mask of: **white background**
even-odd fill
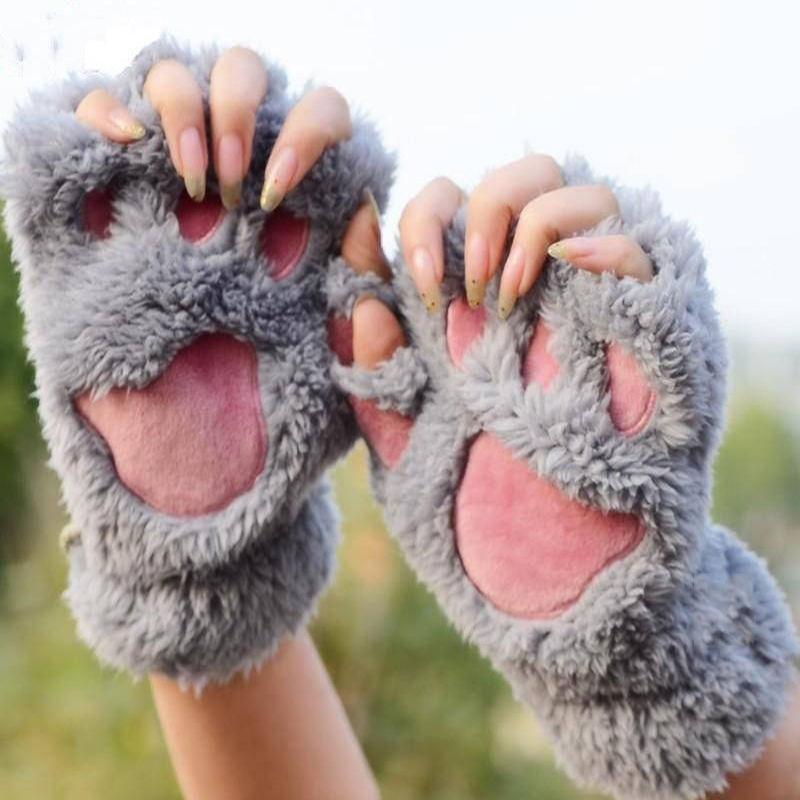
[[[284,0],[280,3],[235,0],[182,2],[75,0],[7,2],[0,13],[0,125],[31,86],[62,76],[67,69],[121,70],[140,48],[166,30],[186,41],[249,45],[286,65],[295,88],[311,79],[336,85],[355,105],[377,118],[388,145],[399,153],[399,172],[386,228],[392,233],[402,206],[429,178],[445,173],[469,189],[489,167],[518,157],[528,148],[560,158],[570,149],[583,153],[595,169],[635,185],[650,183],[661,192],[667,212],[690,220],[703,241],[723,320],[730,333],[754,343],[792,345],[800,344],[800,263],[796,222],[800,203],[800,65],[797,10],[794,3],[680,2],[524,2],[440,3],[409,0],[399,3]],[[385,241],[391,251],[395,238],[390,232]]]

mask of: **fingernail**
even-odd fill
[[[219,139],[217,161],[221,200],[225,208],[230,210],[238,206],[241,198],[242,182],[244,167],[244,152],[241,138],[235,133],[226,133]]]
[[[187,192],[192,199],[199,203],[204,197],[206,188],[206,160],[200,132],[194,127],[188,127],[180,134],[179,143],[179,151],[182,167],[183,177]]]
[[[286,147],[276,156],[267,171],[260,199],[260,205],[263,210],[268,213],[274,210],[282,201],[298,166],[298,157],[294,147]]]
[[[516,303],[525,268],[525,253],[522,247],[514,244],[503,268],[498,300],[498,316],[503,320],[508,318]]]
[[[411,253],[411,267],[420,296],[429,313],[435,313],[441,306],[441,291],[436,277],[433,259],[427,247],[419,245]]]
[[[484,300],[486,283],[470,277],[466,282],[466,293],[468,304],[472,309],[476,309]]]
[[[380,210],[374,195],[371,189],[367,187],[363,191],[363,201],[369,204],[371,209],[375,227],[379,234],[380,232]]]
[[[557,241],[549,246],[547,249],[547,254],[556,259],[566,260],[566,247],[563,241]]]
[[[498,317],[502,320],[506,320],[510,315],[516,303],[516,296],[512,293],[505,291],[501,289],[499,293],[498,302]]]
[[[379,207],[373,193],[370,188],[365,188],[362,194],[362,202],[370,208],[371,214],[371,222],[373,233],[377,243],[378,247],[383,257],[382,242],[382,237],[380,213]],[[385,263],[385,256],[383,260]]]
[[[489,253],[488,244],[483,234],[477,233],[471,234],[467,245],[465,261],[465,285],[468,303],[472,309],[477,308],[481,303],[485,295],[486,283],[488,279]]]
[[[144,126],[137,120],[132,115],[127,108],[121,107],[116,107],[109,112],[108,117],[112,124],[125,135],[137,140],[142,138],[146,132]]]

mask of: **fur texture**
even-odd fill
[[[588,235],[628,233],[647,251],[657,271],[651,283],[587,273],[551,259],[534,292],[519,302],[507,323],[496,318],[497,280],[487,290],[485,329],[455,366],[447,352],[447,303],[462,296],[464,215],[458,216],[447,233],[443,311],[428,315],[402,262],[395,264],[394,301],[401,311],[410,344],[372,372],[341,364],[333,371],[342,389],[405,414],[419,406],[404,453],[391,469],[372,448],[372,482],[390,528],[419,577],[430,588],[455,626],[508,678],[517,697],[534,708],[553,739],[559,761],[575,782],[630,800],[692,800],[725,786],[725,776],[752,764],[783,708],[798,646],[783,596],[761,560],[732,534],[708,521],[712,460],[720,434],[725,391],[726,355],[706,276],[702,250],[688,224],[667,219],[653,189],[632,190],[593,174],[584,158],[571,153],[562,166],[567,185],[604,182],[615,191],[622,213],[584,232]],[[603,511],[637,514],[646,532],[635,548],[595,576],[575,603],[550,619],[526,619],[504,613],[475,587],[459,554],[452,513],[473,438],[488,433],[569,499]],[[656,395],[655,411],[643,431],[625,436],[612,424],[605,353],[614,342],[633,356]],[[560,368],[547,387],[521,381],[523,359],[538,319],[552,331],[547,347]],[[409,362],[415,364],[413,381],[396,373]],[[534,516],[528,520],[532,531],[544,522]]]
[[[310,234],[299,266],[282,282],[271,279],[258,240],[266,216],[257,205],[264,166],[291,103],[282,71],[268,63],[269,93],[257,114],[252,162],[238,210],[228,213],[207,241],[182,240],[174,211],[183,187],[172,166],[157,115],[141,93],[147,70],[161,58],[176,58],[190,67],[203,91],[207,109],[209,74],[218,54],[215,47],[193,52],[166,37],[146,47],[120,77],[74,76],[61,85],[34,95],[8,126],[0,187],[6,200],[5,220],[20,271],[27,346],[35,366],[40,417],[66,504],[81,536],[69,546],[70,576],[66,596],[82,635],[104,662],[140,675],[155,669],[199,687],[209,680],[221,681],[269,656],[279,640],[305,622],[331,573],[338,526],[322,477],[325,468],[348,449],[356,435],[349,407],[330,380],[331,355],[327,340],[327,270],[336,257],[346,224],[370,187],[381,207],[385,206],[394,166],[369,122],[355,119],[353,138],[328,150],[282,207],[309,221]],[[226,332],[255,349],[262,411],[270,441],[264,465],[253,486],[215,513],[182,518],[156,512],[119,482],[107,443],[75,412],[74,399],[84,391],[99,397],[115,387],[142,389],[164,373],[175,354],[206,333]],[[127,104],[148,129],[142,141],[119,146],[77,122],[72,111],[89,90],[104,86]],[[95,240],[81,227],[80,206],[88,192],[111,187],[115,194],[109,238]],[[209,192],[217,191],[216,179],[209,175]]]

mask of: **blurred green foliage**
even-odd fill
[[[337,580],[322,603],[312,631],[388,800],[522,800],[587,800],[594,796],[576,791],[554,766],[551,751],[531,715],[515,704],[506,685],[473,650],[463,644],[425,590],[417,583],[384,530],[379,513],[368,492],[365,449],[360,446],[333,472],[344,530]],[[16,289],[6,243],[0,240],[0,533],[9,540],[12,528],[29,544],[25,550],[6,548],[5,594],[0,597],[0,797],[4,800],[175,800],[179,798],[146,684],[133,684],[127,677],[103,671],[77,639],[72,622],[60,599],[66,570],[55,540],[63,520],[55,478],[45,470],[29,397],[31,378],[20,343],[21,322],[13,301]],[[715,508],[718,518],[736,528],[776,563],[796,604],[800,596],[798,580],[800,449],[789,425],[773,407],[744,400],[735,407],[718,463]],[[36,503],[22,504],[24,488]]]
[[[17,304],[17,277],[11,266],[10,245],[0,226],[0,581],[2,581],[2,564],[15,554],[21,544],[20,530],[28,505],[29,496],[26,490],[24,471],[21,467],[27,455],[39,447],[32,396],[32,372],[26,361],[22,340],[22,319]]]

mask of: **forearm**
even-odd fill
[[[238,676],[225,685],[209,685],[199,697],[190,691],[184,691],[172,680],[157,674],[150,676],[153,694],[178,781],[187,800],[266,800],[290,797],[299,800],[373,800],[379,796],[377,786],[336,693],[308,634],[304,632],[283,643],[272,659],[246,678]]]
[[[800,682],[794,686],[792,700],[776,733],[768,742],[762,755],[752,767],[737,775],[730,777],[729,787],[725,792],[709,796],[708,800],[751,800],[756,797],[762,800],[800,800]]]

